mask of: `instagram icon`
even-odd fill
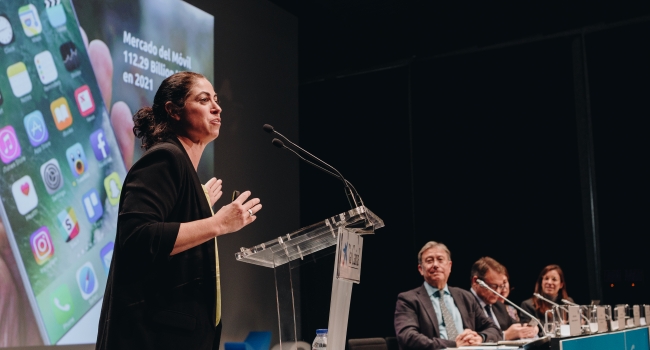
[[[48,228],[45,225],[34,232],[30,237],[30,243],[33,254],[36,261],[38,265],[42,265],[53,257],[54,253],[54,248]]]

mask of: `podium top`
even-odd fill
[[[345,212],[264,243],[248,248],[241,248],[239,252],[235,253],[236,260],[262,266],[273,268],[297,259],[301,259],[308,255],[336,244],[340,228],[360,234],[374,233],[374,230],[384,226],[384,222],[366,207],[361,206]]]

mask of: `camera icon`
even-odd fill
[[[38,265],[42,265],[53,257],[54,253],[54,248],[49,231],[49,230],[45,225],[34,232],[30,237],[30,245],[35,259]]]

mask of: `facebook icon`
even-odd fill
[[[107,158],[110,154],[110,149],[107,144],[105,138],[104,130],[100,128],[94,132],[90,136],[90,142],[95,156],[98,161],[101,161]]]

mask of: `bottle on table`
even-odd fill
[[[313,342],[312,345],[312,350],[326,350],[327,348],[327,336],[328,330],[326,329],[317,329],[316,332],[316,337]]]

